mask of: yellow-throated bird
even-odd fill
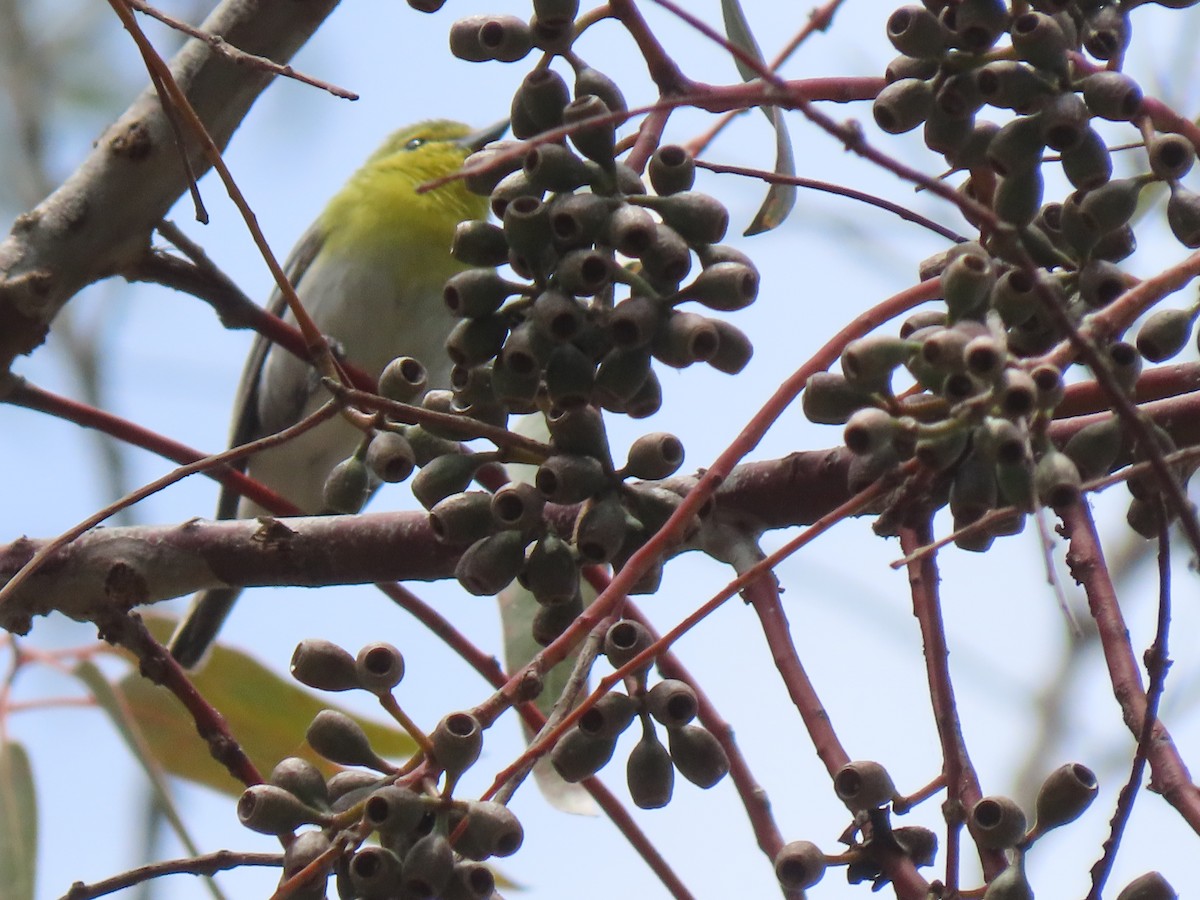
[[[447,386],[450,366],[443,344],[454,322],[441,297],[445,279],[462,267],[449,253],[456,223],[486,217],[487,199],[470,194],[459,180],[420,195],[417,186],[457,170],[470,153],[502,135],[507,123],[477,132],[451,121],[428,121],[393,133],[351,178],[297,244],[286,265],[289,278],[318,329],[335,341],[344,357],[375,376],[396,356],[413,356],[426,366],[432,387]],[[315,410],[325,397],[312,367],[259,336],[247,361],[235,404],[231,441],[234,446],[280,431]],[[354,452],[363,435],[348,423],[337,418],[250,459],[245,471],[311,515],[323,512],[323,482],[334,466]],[[195,666],[214,639],[241,588],[221,588],[200,592],[170,643],[171,653],[185,666]],[[263,513],[256,505],[223,488],[217,510],[218,518],[246,517]],[[268,307],[278,315],[286,311],[282,296],[276,291]]]

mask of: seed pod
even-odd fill
[[[365,457],[365,464],[373,476],[383,482],[396,483],[405,481],[412,473],[416,464],[414,450],[405,435],[390,431],[378,431],[372,438]]]
[[[664,679],[648,691],[644,699],[645,709],[659,722],[669,728],[677,728],[689,724],[698,712],[698,701],[694,689],[684,681],[673,679]]]
[[[984,379],[992,378],[1002,370],[1007,360],[1007,351],[1003,342],[990,335],[980,335],[971,339],[963,349],[963,361],[968,371],[977,376]]]
[[[876,97],[872,106],[872,113],[879,128],[890,134],[901,134],[912,130],[925,121],[933,105],[933,93],[929,82],[915,78],[904,78],[887,85]]]
[[[1172,183],[1167,208],[1167,220],[1173,235],[1187,248],[1194,249],[1200,247],[1200,195],[1183,187],[1178,183]]]
[[[884,77],[887,84],[906,78],[914,78],[925,80],[934,78],[938,73],[940,66],[940,61],[935,58],[917,58],[901,54],[893,59],[885,68]]]
[[[737,327],[723,320],[710,320],[718,335],[718,343],[716,351],[707,361],[708,365],[719,372],[734,376],[743,370],[753,356],[753,346],[748,336]],[[629,414],[634,415],[632,408]]]
[[[1080,297],[1091,309],[1099,309],[1105,307],[1126,291],[1125,273],[1113,263],[1105,260],[1091,260],[1080,269],[1078,287]]]
[[[494,268],[477,267],[458,272],[448,280],[443,290],[443,298],[448,309],[456,316],[465,318],[483,316],[497,311],[507,297],[521,290],[519,285],[512,283],[501,277]]]
[[[468,545],[488,535],[492,530],[494,522],[491,513],[492,495],[485,491],[470,491],[452,495],[438,502],[430,511],[430,525],[435,537],[441,542],[452,545]]]
[[[327,789],[334,813],[341,812],[363,799],[381,786],[382,777],[376,773],[354,769],[345,769],[331,776],[327,783]]]
[[[1038,836],[1075,820],[1091,805],[1098,792],[1098,781],[1090,769],[1080,763],[1069,763],[1058,768],[1047,777],[1040,787],[1036,802],[1036,818],[1033,833]]]
[[[433,751],[434,760],[447,774],[448,779],[456,779],[478,759],[482,747],[483,733],[479,722],[474,715],[466,712],[456,712],[443,717],[430,735]]]
[[[308,806],[288,790],[271,784],[258,784],[247,788],[238,800],[237,809],[238,818],[242,825],[259,833],[275,835],[289,834],[302,824],[326,824],[329,819],[328,815]]]
[[[1000,178],[993,198],[993,208],[998,218],[1005,222],[1018,227],[1028,227],[1035,218],[1042,204],[1044,184],[1041,168],[1035,167],[1030,169],[1014,173]]]
[[[400,884],[401,895],[422,898],[440,897],[453,872],[454,862],[453,850],[446,836],[435,831],[418,839],[404,856]]]
[[[1136,346],[1143,357],[1151,362],[1158,363],[1167,360],[1181,352],[1188,343],[1192,325],[1196,315],[1196,310],[1160,309],[1151,314],[1139,330],[1136,340]]]
[[[678,145],[665,145],[658,148],[648,161],[647,172],[651,184],[657,194],[665,196],[691,190],[695,177],[695,160],[686,149]]]
[[[1055,150],[1061,152],[1072,150],[1079,145],[1089,124],[1090,111],[1082,97],[1074,92],[1063,92],[1051,99],[1042,109],[1038,117],[1042,132],[1042,138],[1046,145]]]
[[[681,289],[677,297],[678,301],[694,300],[713,310],[722,311],[734,311],[746,308],[755,301],[759,286],[759,274],[754,267],[738,262],[718,262],[705,267],[691,283]]]
[[[1062,400],[1065,393],[1065,385],[1062,378],[1062,371],[1056,366],[1049,363],[1045,363],[1035,366],[1029,373],[1034,382],[1037,392],[1037,409],[1047,412],[1052,412]]]
[[[532,48],[532,38],[528,23],[514,16],[502,15],[477,15],[458,20],[450,28],[450,49],[453,55],[468,62],[480,62],[494,60],[505,62],[514,62],[523,58]]]
[[[577,91],[576,98],[564,110],[563,116],[564,124],[571,127],[567,137],[580,153],[604,167],[611,167],[614,161],[615,143],[615,124],[609,121],[581,126],[578,123],[609,116],[612,111],[602,98],[594,94],[579,95]]]
[[[886,27],[887,36],[898,51],[909,56],[923,58],[936,58],[941,56],[945,48],[948,35],[936,16],[922,5],[907,5],[895,10],[888,19]]]
[[[578,719],[577,728],[581,731],[592,736],[615,739],[627,729],[637,714],[639,704],[625,694],[614,690],[603,696]]]
[[[1080,496],[1081,480],[1079,472],[1073,461],[1066,455],[1054,449],[1048,449],[1038,461],[1034,473],[1034,486],[1042,503],[1053,508],[1067,507],[1078,501]]]
[[[560,343],[550,354],[546,364],[544,379],[549,400],[558,410],[571,411],[582,407],[591,400],[595,377],[595,365],[593,360],[572,343]]]
[[[775,874],[781,886],[789,893],[800,891],[819,882],[824,875],[827,865],[825,856],[816,845],[808,841],[793,841],[781,848],[774,861]]]
[[[560,636],[583,612],[584,606],[581,593],[577,594],[567,602],[550,605],[539,605],[534,615],[529,633],[536,643],[543,647],[547,646]]]
[[[956,146],[952,152],[943,150],[949,163],[957,168],[969,170],[979,168],[987,163],[987,148],[1001,127],[996,123],[987,120],[974,123],[969,133],[960,144]]]
[[[650,646],[653,642],[653,637],[647,628],[641,623],[632,619],[622,619],[610,626],[605,636],[603,652],[614,669],[620,668]]]
[[[378,383],[378,393],[388,399],[404,403],[411,403],[425,392],[427,381],[427,372],[423,364],[412,357],[397,357],[389,362],[380,375]]]
[[[343,713],[327,709],[318,713],[307,729],[306,738],[312,749],[329,761],[346,766],[361,766],[388,774],[395,772],[395,767],[379,756],[371,747],[366,733],[359,724]]]
[[[464,589],[476,596],[492,596],[499,593],[515,579],[524,565],[524,548],[527,542],[527,538],[518,531],[504,530],[483,538],[470,545],[460,558],[455,568],[455,576]]]
[[[965,427],[947,431],[938,431],[918,438],[913,455],[923,467],[934,471],[942,471],[951,467],[961,458],[967,444],[969,432]]]
[[[543,20],[536,15],[531,16],[529,22],[534,45],[538,49],[549,54],[564,55],[570,52],[576,35],[573,23],[568,20]]]
[[[520,106],[535,133],[546,131],[559,127],[562,123],[562,113],[570,98],[570,91],[562,76],[552,69],[538,67],[527,73],[514,95],[513,102],[514,113]],[[538,15],[539,21],[548,21],[545,17]]]
[[[332,847],[331,839],[321,830],[308,830],[296,835],[284,851],[281,884],[299,873]],[[324,870],[307,879],[302,886],[291,892],[288,896],[302,900],[324,900],[329,871]]]
[[[949,119],[969,122],[973,120],[974,114],[982,107],[984,100],[977,87],[973,75],[969,73],[960,73],[940,79],[941,83],[934,94],[934,108]]]
[[[1039,121],[1033,115],[1012,119],[998,130],[987,147],[986,155],[988,161],[996,172],[1002,176],[1011,175],[1033,169],[1041,163],[1043,146]]]
[[[602,499],[589,501],[577,519],[574,542],[582,562],[595,565],[607,564],[615,558],[625,539],[628,529],[626,512],[617,493],[611,493]]]
[[[552,766],[561,778],[569,783],[576,783],[592,776],[607,764],[611,759],[616,747],[616,738],[588,733],[576,727],[567,731],[552,749],[549,756]]]
[[[376,831],[407,835],[412,832],[424,819],[429,807],[423,797],[411,789],[389,784],[377,789],[368,797],[364,806],[364,818]]]
[[[354,514],[360,511],[372,493],[369,471],[363,461],[356,456],[351,456],[337,464],[330,472],[323,485],[322,501],[326,510],[332,513]]]
[[[607,231],[610,201],[591,193],[580,193],[555,197],[550,204],[550,224],[556,246],[563,249],[587,248],[603,238]]]
[[[857,456],[870,456],[881,449],[892,445],[893,440],[897,433],[897,420],[884,410],[873,407],[864,407],[853,414],[848,421],[843,433],[843,440],[849,450]]]
[[[600,98],[610,111],[621,113],[627,112],[627,104],[619,87],[614,80],[599,70],[589,66],[584,66],[576,71],[576,77],[574,91],[576,97],[582,97],[588,95],[594,95]]]
[[[395,895],[400,885],[402,866],[400,859],[395,853],[381,846],[368,845],[359,849],[350,860],[348,867],[350,881],[353,886],[355,896],[368,900],[384,900]]]
[[[1136,878],[1125,887],[1117,896],[1117,900],[1177,900],[1178,894],[1158,871],[1153,871]]]
[[[1028,415],[1037,408],[1037,387],[1030,375],[1022,369],[1008,367],[1001,375],[996,386],[996,394],[1001,414],[1011,418],[1016,418]]]
[[[454,867],[452,875],[441,896],[441,900],[488,900],[495,894],[495,878],[488,866],[474,862],[457,862]]]
[[[534,186],[548,192],[567,192],[588,184],[590,180],[590,173],[586,163],[563,144],[547,143],[533,147],[526,153],[523,164],[523,170],[526,176]]]
[[[1136,387],[1136,383],[1142,367],[1142,357],[1134,346],[1124,341],[1111,343],[1104,351],[1112,375],[1119,385],[1126,391],[1132,393]]]
[[[1067,52],[1070,48],[1067,37],[1060,24],[1054,17],[1041,12],[1031,11],[1017,17],[1013,22],[1011,30],[1012,44],[1018,58],[1026,61],[1038,68],[1054,73],[1065,72],[1067,63]]]
[[[1073,186],[1080,191],[1089,191],[1099,187],[1108,181],[1111,177],[1113,169],[1111,155],[1102,136],[1094,128],[1088,127],[1082,130],[1078,143],[1062,155],[1062,164],[1064,173]]]
[[[565,505],[582,502],[600,491],[609,482],[601,463],[595,457],[566,454],[556,454],[541,464],[535,476],[535,484],[548,501]]]
[[[437,457],[429,462],[412,480],[411,486],[414,497],[424,506],[429,509],[444,498],[461,492],[467,488],[481,463],[474,455],[454,453]]]
[[[656,332],[651,344],[653,355],[665,364],[675,368],[684,368],[694,363],[709,360],[716,352],[719,340],[713,320],[694,313],[672,310]]]
[[[360,685],[364,689],[379,696],[387,694],[400,683],[404,676],[405,670],[404,657],[397,648],[387,642],[373,642],[360,649],[355,661],[356,671]]]
[[[954,161],[959,156],[964,145],[972,139],[975,124],[973,115],[968,115],[957,118],[951,116],[941,110],[935,103],[925,121],[923,137],[926,147],[935,152],[941,153],[957,168],[962,167]]]
[[[1112,121],[1130,121],[1138,115],[1143,99],[1143,92],[1135,80],[1123,72],[1103,70],[1086,77],[1081,83],[1083,98],[1093,114]]]
[[[658,738],[652,726],[643,720],[643,735],[631,751],[627,763],[627,782],[632,801],[641,809],[657,809],[668,805],[673,792],[674,769],[669,753]]]
[[[596,371],[595,389],[597,397],[607,409],[618,411],[623,410],[627,402],[634,397],[646,382],[651,373],[649,352],[639,347],[616,347],[605,355]]]
[[[991,106],[1016,110],[1020,112],[1029,112],[1041,107],[1051,94],[1052,85],[1039,71],[1030,65],[1013,60],[997,60],[987,64],[976,71],[975,76],[977,87],[981,95]]]
[[[845,424],[851,415],[870,401],[870,394],[838,373],[821,372],[810,376],[801,397],[804,414],[812,422],[818,424],[836,425]]]
[[[515,815],[504,805],[498,802],[467,800],[465,814],[467,825],[454,849],[469,859],[481,861],[494,857],[507,857],[513,855],[522,846],[524,835],[523,828]]]
[[[971,809],[969,824],[972,833],[981,846],[988,849],[999,850],[1014,848],[1025,835],[1027,817],[1016,802],[1005,796],[982,797]]]
[[[691,270],[691,254],[688,244],[680,234],[671,227],[663,223],[657,223],[654,227],[650,242],[639,255],[646,276],[662,287],[664,292],[674,291]]]
[[[877,392],[890,393],[891,375],[895,369],[909,360],[918,347],[915,342],[882,334],[875,334],[849,342],[843,351],[840,362],[846,380],[858,391],[864,394]]]
[[[852,812],[875,809],[891,801],[897,793],[893,783],[885,768],[876,761],[856,761],[845,765],[834,775],[833,784],[835,793]]]
[[[268,779],[268,783],[284,789],[295,796],[306,805],[319,810],[328,808],[329,797],[324,777],[316,766],[307,760],[300,757],[287,757],[280,761],[273,769]]]
[[[1075,433],[1063,447],[1063,451],[1075,464],[1082,479],[1086,481],[1106,475],[1111,471],[1122,448],[1123,442],[1121,423],[1117,417],[1110,417],[1085,426]]]
[[[1014,861],[988,884],[983,896],[984,900],[1034,900],[1034,894],[1025,873],[1023,854],[1017,852]]]
[[[1006,4],[1001,0],[965,0],[953,8],[954,12],[952,29],[956,37],[955,43],[960,48],[971,53],[980,53],[992,47],[1009,26],[1010,18]]]
[[[654,239],[657,224],[647,210],[630,204],[624,204],[613,210],[608,222],[608,242],[619,252],[627,256],[639,258],[648,251]]]
[[[949,503],[956,529],[974,522],[997,506],[997,484],[991,461],[979,449],[973,449],[961,462],[954,474],[949,496]]]
[[[703,789],[709,789],[719,782],[729,771],[729,760],[724,749],[711,732],[699,725],[689,724],[683,727],[667,727],[669,752],[676,769],[690,782]]]
[[[569,544],[553,533],[544,536],[534,545],[519,576],[522,585],[533,594],[538,603],[545,605],[556,605],[570,601],[576,595],[579,585],[579,566]]]
[[[1136,211],[1139,194],[1146,183],[1143,177],[1111,180],[1098,188],[1087,193],[1083,198],[1080,205],[1080,212],[1083,222],[1090,230],[1098,235],[1103,235],[1127,223]]]
[[[668,477],[676,472],[682,464],[684,457],[683,443],[674,435],[663,432],[655,432],[643,435],[634,441],[630,448],[624,471],[625,476],[645,480],[658,480]]]
[[[290,671],[293,678],[314,689],[335,692],[358,688],[354,667],[354,657],[343,648],[329,641],[320,639],[305,639],[298,644],[291,659]]]
[[[1006,325],[1015,326],[1029,320],[1039,307],[1037,284],[1023,269],[1009,269],[997,278],[987,304],[1000,315]]]
[[[1106,4],[1097,7],[1087,14],[1084,20],[1081,37],[1084,48],[1096,59],[1108,61],[1120,57],[1128,46],[1131,36],[1131,28],[1127,13],[1118,4]]]
[[[541,526],[544,506],[544,498],[532,484],[521,482],[510,482],[497,490],[490,498],[489,509],[493,521],[502,528],[515,529],[527,534],[534,532]]]
[[[1161,180],[1175,181],[1185,176],[1195,162],[1196,150],[1190,140],[1180,134],[1161,134],[1153,136],[1146,147],[1152,172]]]
[[[554,273],[557,286],[567,293],[579,296],[594,296],[611,284],[614,264],[610,256],[595,249],[580,248],[566,253],[559,259]]]

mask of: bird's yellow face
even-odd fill
[[[455,226],[461,221],[486,217],[487,199],[469,193],[459,180],[424,193],[417,193],[418,186],[456,171],[473,149],[466,140],[473,131],[460,123],[439,120],[420,123],[393,133],[325,209],[321,219],[327,250],[358,257],[392,251],[411,260],[423,259],[448,276],[456,267],[448,253]]]

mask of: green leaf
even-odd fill
[[[320,710],[330,708],[346,713],[364,728],[374,749],[384,757],[400,758],[412,755],[417,749],[414,741],[402,729],[366,719],[328,703],[244,653],[217,644],[205,666],[191,676],[196,689],[223,715],[231,732],[264,777],[285,756],[303,756],[329,775],[338,769],[314,753],[303,740],[308,725]],[[245,787],[212,759],[205,742],[198,737],[191,717],[169,690],[159,687],[134,672],[117,682],[116,689],[146,739],[151,755],[168,773],[203,784],[230,795],[239,795]],[[145,620],[157,639],[165,641],[175,624],[165,617],[154,616]]]
[[[10,741],[0,744],[0,887],[0,894],[7,900],[33,900],[35,880],[37,847],[37,810],[35,789],[29,758],[22,745]]]
[[[750,236],[771,230],[784,222],[794,207],[798,195],[795,184],[771,184],[761,206],[743,235]],[[734,45],[761,63],[767,65],[738,0],[722,0],[722,10],[727,38]],[[796,173],[792,144],[782,112],[778,107],[761,107],[774,129],[776,137],[776,154],[774,173],[793,178]],[[760,77],[759,73],[735,56],[735,63],[743,80],[750,81]]]

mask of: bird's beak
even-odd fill
[[[471,133],[459,139],[458,143],[465,148],[473,152],[480,150],[488,143],[500,139],[509,128],[510,120],[505,119],[496,123]]]

